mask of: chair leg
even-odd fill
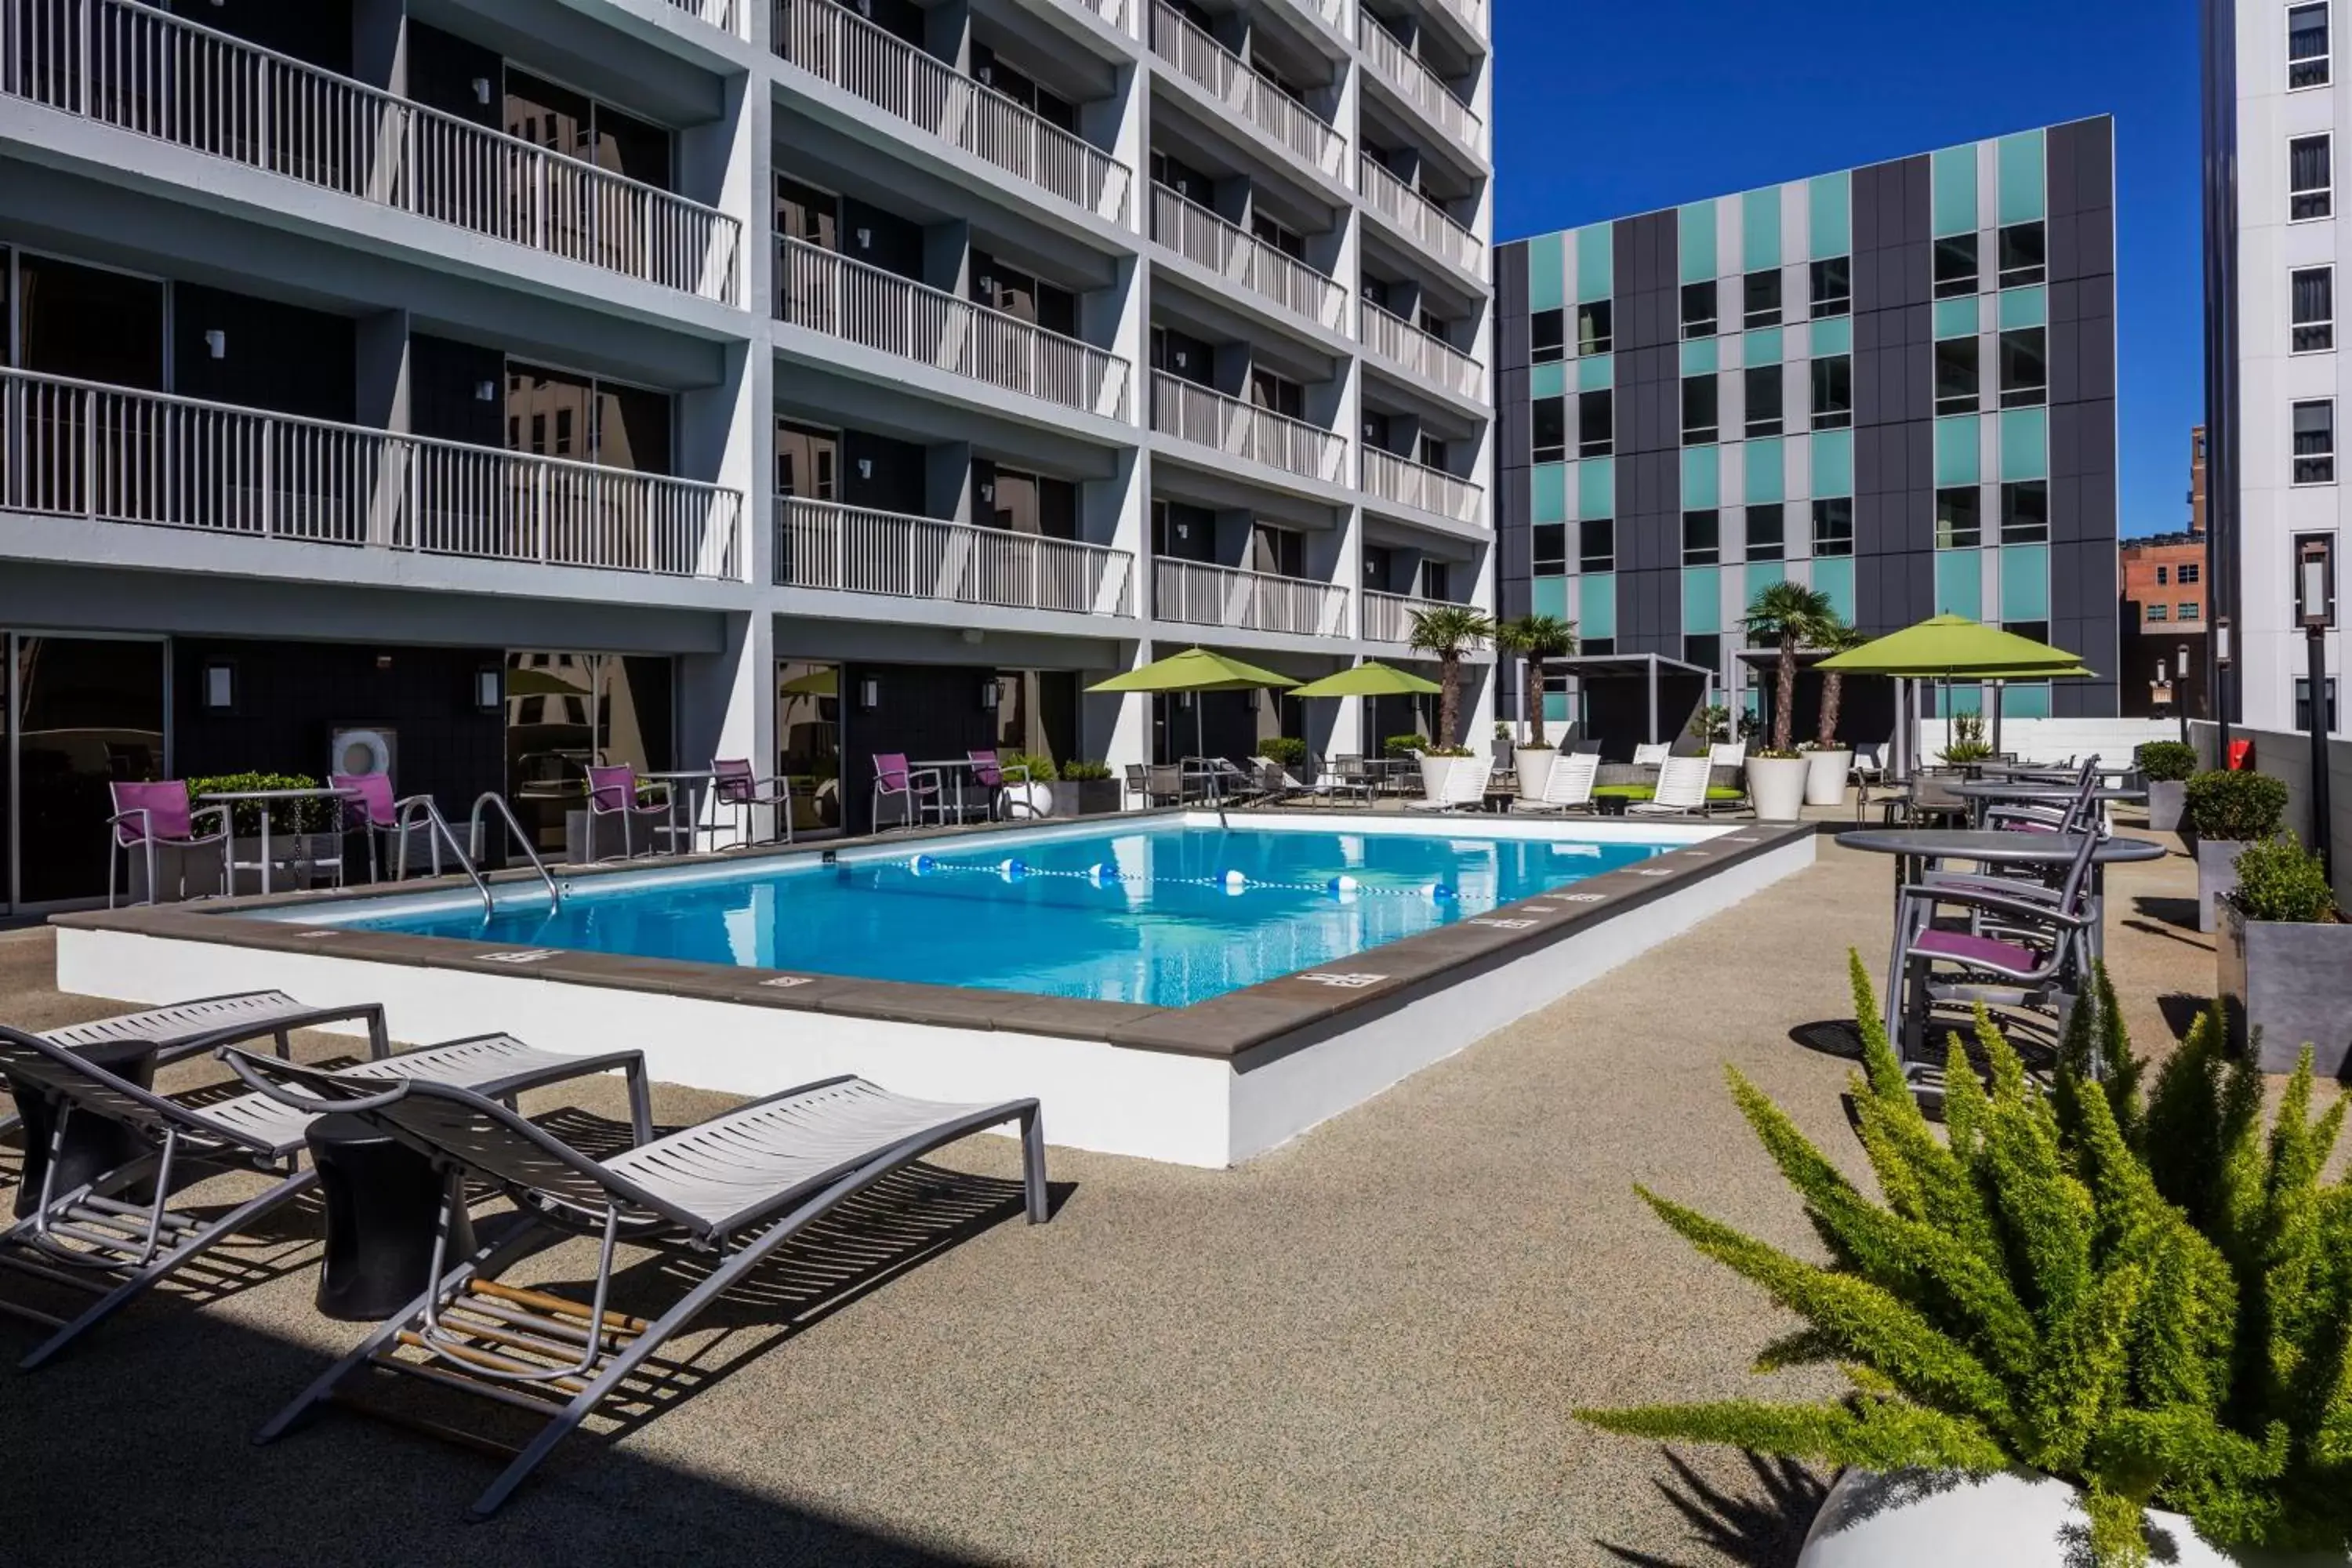
[[[1033,1225],[1047,1223],[1051,1218],[1040,1108],[1033,1107],[1023,1114],[1020,1122],[1024,1161],[1024,1178],[1027,1219]]]

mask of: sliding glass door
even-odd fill
[[[0,821],[6,841],[0,858],[0,890],[10,907],[21,910],[101,899],[106,893],[110,784],[165,777],[166,646],[160,640],[17,634],[0,634],[5,652],[5,689],[0,696]]]

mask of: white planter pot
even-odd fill
[[[1054,786],[1042,782],[1008,784],[1003,790],[1005,816],[1011,820],[1051,817],[1055,812]]]
[[[1806,798],[1811,763],[1805,758],[1778,759],[1749,756],[1746,763],[1748,792],[1759,819],[1793,822],[1800,819]]]
[[[2074,1568],[2086,1521],[2074,1487],[2048,1477],[2019,1473],[2000,1474],[1980,1480],[1915,1471],[1887,1475],[1849,1469],[1830,1491],[1797,1562],[1801,1568]],[[2152,1510],[2147,1514],[2153,1561],[2173,1568],[2341,1568],[2352,1559],[2341,1553],[2227,1552],[2204,1541],[2184,1517]]]
[[[1521,747],[1517,750],[1516,773],[1518,799],[1532,801],[1542,798],[1559,753],[1555,750]]]
[[[1423,752],[1418,757],[1425,797],[1432,800],[1442,799],[1452,771],[1463,759],[1434,756]]]
[[[1845,801],[1853,752],[1849,750],[1809,752],[1806,755],[1808,772],[1804,804],[1814,806],[1843,806]]]

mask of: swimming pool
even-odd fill
[[[488,918],[471,899],[448,897],[351,911],[292,910],[281,918],[365,930],[554,949],[1172,1007],[1183,1006],[1368,951],[1654,857],[1674,847],[1673,837],[1586,839],[1450,822],[1442,832],[1414,822],[1362,831],[1212,826],[1178,818],[1110,828],[1035,830],[864,853],[835,864],[772,862],[690,874],[629,873],[577,883],[557,909],[519,889]]]

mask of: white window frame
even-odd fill
[[[2290,440],[2290,483],[2292,488],[2309,488],[2336,484],[2335,462],[2336,455],[2336,398],[2296,399],[2290,405],[2290,416],[2287,426]],[[2299,455],[2294,449],[2296,415],[2305,406],[2325,406],[2329,412],[2329,447],[2324,454]],[[2296,476],[2295,467],[2305,460],[2317,460],[2323,458],[2328,466],[2326,477],[2305,479]]]
[[[2290,355],[2334,353],[2333,324],[2333,264],[2322,264],[2316,266],[2294,268],[2290,270],[2288,296],[2290,311]],[[2328,288],[2330,312],[2326,319],[2308,322],[2294,320],[2296,279],[2313,273],[2329,274]],[[2306,329],[2325,331],[2326,341],[2313,347],[2306,348],[2295,346],[2298,335]]]
[[[2332,6],[2327,0],[2314,0],[2314,4],[2291,4],[2284,7],[2285,90],[2292,93],[2323,89],[2333,84],[2332,61],[2334,40]],[[2327,51],[2315,58],[2320,72],[2318,79],[2297,86],[2293,80],[2296,65],[2313,63],[2309,61],[2297,62],[2293,54],[2294,21],[2297,13],[2312,9],[2322,11]]]
[[[2288,221],[2293,224],[2326,221],[2333,217],[2333,181],[2334,168],[2332,131],[2289,137],[2287,153],[2289,165]],[[2293,152],[2298,143],[2319,142],[2326,147],[2328,184],[2303,190],[2293,186]],[[2323,205],[2321,210],[2301,217],[2294,216],[2294,204],[2299,197],[2315,195],[2321,198]]]

